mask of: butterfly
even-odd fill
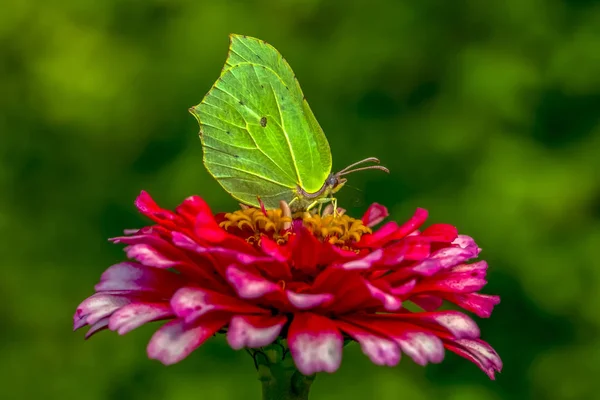
[[[199,134],[203,148],[203,160],[206,168],[225,190],[242,203],[259,207],[261,202],[267,208],[278,208],[282,200],[288,203],[293,211],[307,211],[331,201],[337,211],[337,200],[333,195],[343,187],[347,180],[344,176],[357,171],[372,169],[377,169],[389,172],[387,168],[380,166],[378,158],[370,157],[352,164],[338,172],[332,174],[332,158],[328,140],[307,103],[294,73],[288,63],[274,47],[262,40],[246,36],[231,34],[227,59],[219,77],[199,105],[189,108],[201,127]]]

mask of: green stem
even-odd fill
[[[259,379],[262,383],[262,400],[307,400],[309,397],[309,392],[311,385],[315,379],[315,375],[309,376],[302,375],[296,368],[290,355],[284,353],[285,349],[281,345],[275,344],[254,353],[254,358],[258,369]]]

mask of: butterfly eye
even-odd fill
[[[332,187],[336,186],[338,184],[339,180],[338,176],[331,173],[327,179],[327,185],[331,186]]]

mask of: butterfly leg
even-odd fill
[[[306,211],[309,211],[316,206],[319,205],[318,212],[320,215],[322,211],[323,204],[330,202],[332,202],[334,207],[334,216],[337,216],[337,199],[332,197],[329,197],[325,198],[321,198],[316,200],[307,207]]]
[[[309,211],[317,205],[321,203],[319,200],[321,199],[317,200],[316,200],[312,203],[306,208],[306,211]]]

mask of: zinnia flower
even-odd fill
[[[420,231],[428,212],[421,208],[403,225],[390,221],[375,231],[371,229],[387,217],[387,208],[374,203],[360,220],[338,213],[332,215],[330,206],[322,215],[306,213],[292,216],[284,202],[281,209],[268,210],[245,207],[232,213],[213,215],[205,202],[198,196],[188,197],[174,212],[161,208],[143,191],[135,203],[139,211],[156,223],[111,240],[124,245],[129,261],[113,265],[104,272],[94,294],[80,304],[74,316],[74,329],[90,325],[86,338],[105,328],[124,334],[150,321],[169,320],[152,336],[147,349],[149,357],[168,365],[181,361],[214,334],[224,333],[232,349],[252,348],[257,352],[275,342],[288,349],[298,370],[306,376],[323,371],[332,373],[340,367],[344,342],[357,341],[366,356],[376,365],[398,365],[402,352],[421,365],[441,362],[446,349],[472,361],[492,379],[502,366],[500,358],[491,346],[480,338],[480,331],[475,322],[463,312],[440,309],[445,300],[480,317],[489,317],[500,297],[477,293],[486,283],[486,261],[468,262],[478,256],[480,250],[471,237],[459,234],[452,225],[434,224]]]

